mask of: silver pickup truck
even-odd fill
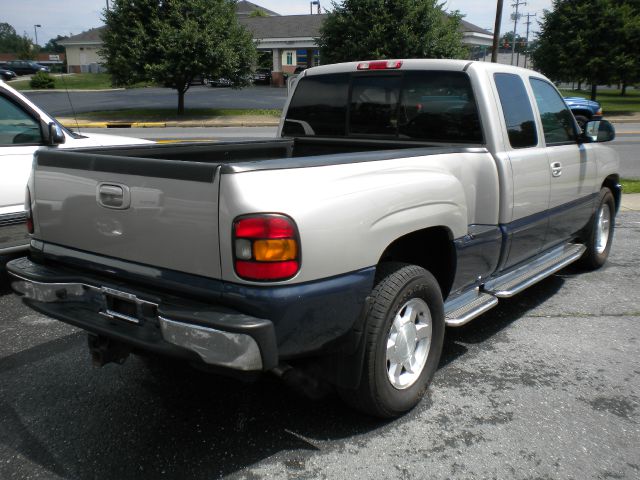
[[[234,371],[269,371],[281,374],[311,370],[326,383],[334,385],[348,403],[375,416],[390,417],[402,414],[419,402],[438,365],[446,326],[461,326],[495,306],[500,298],[510,297],[576,260],[589,270],[603,265],[609,253],[621,191],[616,153],[599,143],[614,139],[613,127],[607,121],[589,122],[583,134],[554,86],[538,72],[490,63],[440,60],[391,60],[328,65],[306,70],[294,85],[279,128],[279,139],[249,142],[112,147],[37,152],[28,190],[31,236],[30,256],[8,263],[14,288],[34,310],[87,330],[95,363],[122,362],[130,352],[152,352]]]

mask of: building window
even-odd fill
[[[286,64],[289,65],[293,65],[293,52],[286,52]]]

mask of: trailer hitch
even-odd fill
[[[103,336],[88,334],[88,344],[92,359],[92,362],[95,367],[101,367],[112,362],[121,365],[125,362],[131,352],[132,348],[126,344],[118,342]]]

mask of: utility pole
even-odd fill
[[[501,21],[503,6],[503,0],[497,0],[496,18],[495,19],[494,32],[492,53],[491,62],[493,63],[497,63],[497,59],[499,44],[500,33]]]
[[[517,25],[519,15],[518,11],[520,6],[528,5],[526,1],[517,0],[511,7],[515,7],[515,14],[513,14],[514,24],[513,35],[512,48],[511,61],[511,65],[513,65],[515,50],[516,39]]]
[[[528,67],[527,66],[527,62],[529,50],[529,34],[531,21],[530,19],[531,17],[535,17],[536,16],[535,12],[534,14],[529,13],[525,15],[523,15],[527,17],[526,26],[527,24],[526,37],[526,50],[525,55],[524,68]]]

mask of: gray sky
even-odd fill
[[[102,25],[101,12],[106,6],[106,0],[2,0],[0,22],[10,23],[20,35],[26,33],[32,40],[34,36],[34,25],[40,23],[41,27],[37,28],[38,44],[43,45],[50,39],[60,35],[78,34],[90,28]],[[482,28],[494,29],[496,1],[476,0],[444,0],[447,11],[458,10],[465,15],[466,20]],[[308,14],[310,10],[310,0],[255,0],[252,2],[283,15]],[[521,8],[520,13],[536,13],[540,19],[543,9],[551,9],[551,0],[527,0],[527,5]],[[501,32],[512,31],[514,23],[509,18],[514,9],[510,6],[516,1],[514,0],[504,2]],[[328,0],[321,0],[322,9],[329,8],[332,3]],[[524,35],[525,29],[524,24],[519,22],[518,33]],[[531,30],[537,30],[535,19]]]

